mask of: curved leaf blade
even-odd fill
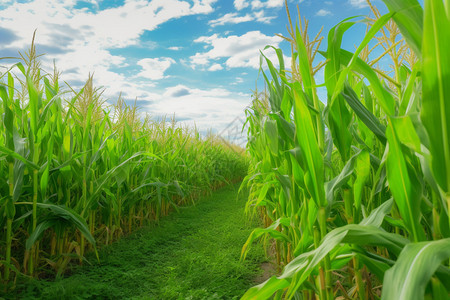
[[[385,273],[385,277],[383,283],[382,299],[415,300],[424,299],[425,289],[432,276],[444,260],[450,258],[450,238],[447,239],[409,244],[403,250],[394,266]]]

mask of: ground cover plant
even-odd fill
[[[322,40],[320,34],[310,41],[307,31],[308,26],[299,19],[295,27],[291,22],[287,39],[292,45],[292,68],[286,71],[280,48],[275,50],[279,59],[279,68],[275,68],[273,62],[264,57],[268,72],[264,73],[267,86],[267,94],[255,94],[253,105],[247,112],[248,132],[248,149],[252,157],[250,171],[243,184],[250,187],[248,210],[261,215],[266,226],[253,231],[243,249],[243,258],[248,253],[251,242],[262,236],[269,237],[273,242],[279,264],[284,267],[279,277],[275,276],[247,291],[242,299],[368,299],[450,299],[450,230],[449,226],[450,188],[450,0],[425,0],[423,8],[417,0],[382,0],[390,11],[384,16],[368,1],[374,15],[373,19],[365,19],[368,29],[353,53],[341,48],[341,41],[362,18],[347,18],[328,31],[326,51],[318,51]],[[325,104],[319,100],[315,74],[323,66],[327,96]],[[390,60],[390,72],[377,65],[381,58]],[[316,55],[324,59],[317,65]]]
[[[134,106],[128,106],[120,97],[115,106],[108,106],[101,97],[102,90],[94,87],[92,75],[81,90],[76,91],[62,85],[56,67],[52,74],[45,73],[41,66],[33,43],[29,51],[22,54],[19,62],[0,75],[0,113],[2,117],[0,129],[0,245],[0,266],[2,289],[13,289],[18,273],[39,278],[62,275],[71,261],[83,263],[87,252],[95,253],[99,245],[107,245],[121,236],[158,219],[180,205],[192,203],[201,195],[208,194],[214,189],[246,175],[246,158],[214,136],[203,137],[194,129],[179,127],[173,122],[154,122],[148,116],[143,119]]]

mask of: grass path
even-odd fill
[[[254,247],[244,263],[239,262],[241,248],[257,221],[248,221],[244,215],[245,195],[241,195],[236,202],[238,184],[221,189],[193,206],[184,207],[161,220],[159,226],[146,227],[112,245],[100,250],[100,263],[80,268],[70,277],[53,282],[39,281],[28,282],[18,286],[20,293],[16,293],[16,297],[22,299],[32,298],[53,299],[238,299],[250,286],[254,285],[254,280],[260,272],[260,266],[264,259],[262,247]]]

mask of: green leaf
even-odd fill
[[[251,288],[242,296],[241,300],[262,300],[271,298],[275,292],[284,289],[289,286],[290,282],[285,279],[280,279],[274,276],[271,277],[271,278],[264,282]]]
[[[370,271],[370,272],[375,274],[381,281],[384,279],[385,272],[394,264],[394,262],[381,256],[375,254],[373,253],[368,252],[364,253],[358,253],[357,256],[361,263],[365,265]]]
[[[431,164],[431,169],[438,184],[446,193],[450,193],[450,84],[450,30],[450,21],[445,9],[442,1],[438,0],[425,0],[425,7],[423,40],[423,70],[422,74],[423,78],[423,95],[422,102],[421,119],[428,134],[430,143],[429,147]]]
[[[8,104],[10,100],[9,99],[7,91],[5,87],[0,85],[0,97],[3,101],[3,109],[4,113],[3,118],[3,123],[5,135],[5,144],[6,148],[7,148],[13,152],[14,152],[14,142],[13,138],[14,132],[14,115]],[[9,162],[12,162],[11,158],[8,158]]]
[[[402,35],[406,40],[408,44],[414,51],[418,57],[421,57],[422,42],[423,20],[423,10],[421,6],[417,0],[382,0],[386,5],[390,11],[396,13],[393,17],[396,23],[399,28]],[[423,41],[424,45],[427,42]]]
[[[347,22],[348,18],[335,26],[329,31],[328,36],[327,57],[329,60],[325,67],[325,83],[328,92],[330,96],[334,95],[334,91],[339,77],[341,68],[341,64],[349,64],[351,58],[346,62],[341,62],[341,48],[342,40],[344,33],[357,22]]]
[[[0,146],[0,153],[2,152],[12,157],[21,161],[27,165],[29,167],[33,169],[39,170],[40,169],[39,166],[28,160],[19,154],[1,145]]]
[[[373,23],[369,30],[366,34],[363,40],[358,47],[354,53],[347,66],[344,70],[342,70],[337,81],[336,85],[331,101],[332,102],[334,101],[340,92],[341,92],[346,79],[354,63],[357,59],[362,51],[374,37],[377,32],[379,32],[382,27],[390,20],[394,13],[388,13],[378,18],[375,23]]]
[[[42,203],[37,203],[38,207],[49,209],[52,214],[56,217],[62,218],[68,221],[77,228],[90,243],[95,247],[96,243],[95,239],[91,234],[89,230],[88,226],[85,220],[81,216],[71,209],[67,207],[62,205],[58,205]]]
[[[450,239],[442,239],[444,240],[431,241],[409,244],[404,248],[393,267],[387,271],[383,282],[382,299],[415,300],[424,299],[425,289],[431,278],[443,261],[450,258]],[[442,298],[433,298],[437,300]]]
[[[299,30],[298,26],[296,26],[295,42],[298,50],[299,70],[302,80],[303,87],[309,104],[317,111],[320,110],[318,96],[317,97],[316,85],[315,81],[308,56],[307,48],[305,44],[302,36]],[[323,130],[323,121],[319,113],[315,118],[316,124],[316,130]],[[312,103],[309,102],[312,101]]]
[[[379,227],[381,226],[385,216],[390,212],[393,204],[393,199],[391,198],[372,211],[370,215],[366,218],[362,220],[359,224],[365,226],[371,225],[374,226]]]
[[[20,197],[22,193],[22,189],[24,181],[24,175],[25,165],[24,163],[20,161],[16,161],[14,164],[14,185],[13,198],[13,202],[16,202]]]
[[[40,110],[39,103],[39,99],[40,95],[30,77],[26,75],[27,87],[28,87],[29,103],[28,108],[30,112],[30,126],[33,134],[36,136],[37,134],[39,118],[39,108]]]
[[[379,228],[372,226],[366,226],[351,224],[333,230],[326,235],[317,249],[302,254],[293,259],[284,269],[282,274],[278,277],[273,276],[265,282],[257,286],[250,288],[241,299],[268,299],[273,293],[290,285],[295,275],[295,286],[290,286],[289,289],[292,295],[305,281],[318,265],[335,247],[341,243],[353,244],[363,246],[370,246],[385,247],[397,256],[409,241],[399,235],[386,232]]]
[[[404,153],[397,135],[391,123],[387,130],[387,136],[389,144],[389,149],[387,157],[387,177],[392,194],[402,217],[410,233],[415,241],[421,241],[425,240],[424,232],[420,222],[421,215],[420,206],[422,195],[422,186],[418,178],[415,169],[406,160],[406,152]]]
[[[416,63],[414,66],[412,71],[408,79],[408,82],[406,86],[402,95],[401,103],[399,109],[399,116],[402,116],[406,114],[413,113],[418,111],[419,100],[416,100],[420,97],[416,94],[420,94],[419,89],[416,85],[416,81],[421,65],[420,63]]]
[[[356,161],[355,172],[356,177],[353,188],[354,192],[354,204],[357,214],[359,214],[361,206],[362,200],[363,190],[364,186],[369,178],[371,170],[370,161],[370,153],[364,150],[357,157]]]
[[[386,139],[385,132],[386,129],[372,113],[360,102],[356,94],[352,88],[346,83],[342,92],[342,95],[352,109],[359,118],[375,135],[384,145],[386,143]]]
[[[435,300],[436,299],[448,299],[449,297],[449,293],[446,289],[445,287],[439,279],[431,277],[432,290],[432,294]]]
[[[289,237],[285,234],[278,230],[277,230],[279,226],[283,225],[284,226],[290,226],[290,218],[280,218],[275,221],[269,226],[266,228],[255,228],[252,232],[243,246],[241,254],[241,258],[244,260],[253,242],[260,237],[265,234],[269,234],[272,238],[283,241],[290,242]]]
[[[112,176],[116,175],[122,168],[127,167],[127,164],[130,164],[132,160],[138,157],[145,155],[151,157],[159,158],[157,156],[151,153],[141,153],[137,152],[139,153],[135,153],[131,156],[123,161],[119,164],[109,170],[98,179],[93,193],[89,195],[89,200],[88,198],[87,204],[82,213],[82,215],[83,215],[85,211],[84,210],[90,207],[90,206],[95,200],[101,192],[104,187],[104,186],[108,184]]]
[[[401,143],[418,153],[422,153],[420,140],[417,134],[410,116],[406,116],[402,117],[393,117],[390,119],[399,139]]]
[[[313,199],[319,207],[324,207],[328,205],[325,197],[324,182],[324,171],[323,158],[319,148],[310,111],[307,106],[305,97],[303,92],[298,85],[294,86],[294,97],[295,101],[294,110],[294,116],[296,127],[297,141],[301,149],[301,155],[307,169],[305,173],[305,182]]]
[[[356,58],[352,65],[352,70],[360,74],[366,78],[369,82],[372,90],[376,98],[386,114],[391,115],[395,115],[395,102],[392,96],[387,89],[384,88],[382,83],[374,70],[365,62],[359,58]],[[343,49],[340,49],[340,60],[343,65],[348,65],[353,56],[352,53]],[[319,51],[325,58],[329,58],[329,54],[327,52],[323,52]]]
[[[278,139],[278,135],[277,122],[274,120],[266,119],[265,123],[264,124],[264,128],[266,135],[268,139],[268,145],[270,150],[274,156],[278,156],[279,153],[278,148],[278,143],[279,145]]]
[[[352,224],[337,228],[328,233],[321,242],[319,247],[314,250],[301,254],[292,260],[284,269],[282,274],[278,277],[273,276],[265,282],[257,286],[250,288],[241,299],[267,299],[271,297],[273,293],[290,285],[293,277],[297,276],[295,282],[295,287],[290,287],[291,292],[295,292],[298,287],[303,283],[328,253],[341,243],[353,244],[361,246],[369,246],[386,247],[389,251],[395,255],[399,255],[404,247],[410,241],[397,234],[389,233],[375,226],[379,226],[392,205],[392,201],[388,202],[375,209],[360,225]]]
[[[355,163],[360,153],[361,152],[359,152],[354,155],[348,161],[338,176],[337,176],[325,184],[326,196],[329,205],[332,205],[334,196],[334,192],[343,185],[347,183],[348,179],[350,178],[354,171]]]
[[[10,72],[8,72],[8,84],[9,102],[11,102],[11,104],[14,100],[14,79]]]
[[[325,83],[329,99],[327,107],[328,111],[328,126],[332,134],[334,144],[335,144],[341,156],[344,163],[349,159],[350,153],[350,148],[352,140],[352,136],[349,130],[349,127],[352,120],[352,116],[345,104],[343,97],[338,93],[335,95],[337,87],[338,79],[342,71],[341,65],[343,64],[340,51],[343,36],[346,31],[353,26],[357,22],[348,22],[344,20],[330,30],[328,34],[328,44],[327,53],[329,61],[325,66]]]
[[[26,241],[26,250],[30,250],[33,245],[38,241],[43,233],[49,228],[53,226],[55,221],[53,220],[44,220],[36,226],[35,230],[34,230]]]
[[[273,112],[280,112],[281,108],[282,97],[284,93],[284,88],[283,84],[278,81],[278,73],[272,62],[261,52],[261,56],[265,59],[266,62],[272,77],[272,82],[268,79],[264,71],[262,71],[263,76],[268,86],[269,94],[269,101]]]

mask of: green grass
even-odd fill
[[[244,214],[245,199],[246,195],[242,195],[236,202],[237,184],[214,192],[212,196],[202,199],[196,206],[184,207],[161,220],[159,226],[145,227],[111,245],[99,250],[100,262],[77,269],[70,277],[55,281],[40,281],[22,282],[16,287],[20,290],[6,296],[9,298],[32,299],[36,298],[47,299],[237,299],[253,284],[264,258],[262,247],[254,247],[244,263],[239,262],[241,248],[251,231],[252,226],[257,226],[257,221],[248,221]]]

